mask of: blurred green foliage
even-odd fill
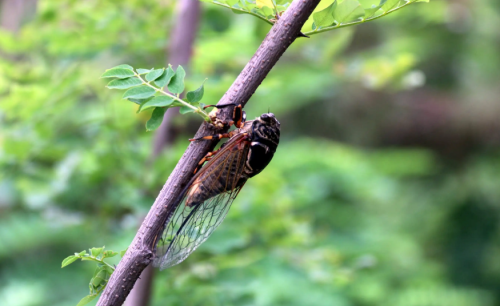
[[[498,95],[500,86],[499,6],[495,0],[483,0],[474,2],[432,1],[428,4],[416,4],[374,22],[297,40],[262,84],[245,109],[251,118],[271,109],[281,121],[283,139],[273,161],[263,173],[248,182],[223,223],[210,239],[183,263],[155,275],[153,305],[371,305],[438,306],[445,305],[500,306],[500,214]],[[103,70],[124,62],[139,67],[164,67],[168,61],[165,52],[172,20],[174,1],[81,1],[39,1],[35,13],[26,17],[18,33],[0,32],[0,302],[7,306],[74,305],[88,293],[88,282],[94,271],[93,265],[79,262],[60,270],[62,259],[76,251],[106,245],[106,249],[123,250],[128,246],[138,226],[200,122],[198,116],[186,115],[171,122],[181,132],[177,142],[152,161],[152,133],[143,131],[150,112],[136,113],[137,107],[121,98],[121,92],[107,90],[100,76]],[[194,91],[206,77],[204,100],[208,104],[217,102],[255,51],[271,26],[264,22],[205,3],[186,88]]]

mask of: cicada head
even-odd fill
[[[279,142],[280,134],[280,122],[278,121],[273,113],[264,113],[254,121],[258,121],[259,138],[267,139],[276,144],[276,146]]]

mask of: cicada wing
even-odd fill
[[[153,264],[162,270],[182,262],[200,245],[204,242],[223,221],[232,203],[246,180],[242,176],[248,150],[248,146],[236,146],[239,142],[229,143],[212,160],[208,162],[192,180],[185,192],[179,205],[174,213],[167,221],[162,237],[157,245],[156,257]]]
[[[176,265],[184,260],[198,247],[204,242],[223,221],[234,199],[239,191],[240,187],[216,196],[195,207],[190,207],[182,204],[168,224],[163,237],[157,247],[157,257],[153,264],[161,269],[160,270]]]

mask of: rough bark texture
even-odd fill
[[[181,65],[185,67],[189,64],[198,27],[200,16],[201,6],[199,0],[180,0],[177,4],[175,13],[176,19],[171,33],[168,54],[168,62],[174,67]],[[125,301],[125,306],[145,306],[149,305],[151,295],[154,272],[152,265],[149,265],[143,272]],[[175,134],[171,123],[173,118],[179,114],[177,108],[169,108],[165,114],[163,122],[157,130],[154,137],[152,154],[151,158],[156,159],[161,152],[175,140]]]
[[[151,263],[154,257],[153,249],[163,230],[166,219],[171,212],[175,210],[177,197],[190,179],[198,161],[215,146],[216,141],[197,141],[190,144],[165,184],[130,246],[111,277],[97,304],[98,306],[111,305],[121,305],[144,269]],[[245,67],[230,88],[221,99],[218,104],[240,103],[244,106],[275,64],[286,50],[298,36],[301,28],[320,0],[294,0],[278,23],[274,25],[250,61]],[[196,137],[222,132],[222,130],[216,130],[214,126],[204,122],[196,133]],[[223,120],[229,120],[231,111],[229,107],[219,110],[218,117]]]

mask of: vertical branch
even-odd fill
[[[1,13],[0,18],[0,27],[12,33],[17,33],[20,28],[23,18],[27,15],[31,15],[35,9],[37,5],[37,0],[2,0],[0,3],[0,9]]]
[[[153,261],[155,244],[161,235],[167,218],[176,208],[178,204],[177,198],[193,175],[193,171],[200,159],[211,149],[215,146],[216,141],[191,142],[172,173],[157,198],[126,253],[116,268],[98,302],[97,306],[112,305],[121,305],[144,269]],[[287,49],[300,34],[301,28],[321,0],[295,0],[276,24],[272,28],[252,58],[223,97],[218,104],[239,103],[245,105],[272,68]],[[210,133],[219,132],[211,125],[204,122],[198,131],[196,137]],[[221,119],[230,119],[230,111],[227,107],[219,112]]]

